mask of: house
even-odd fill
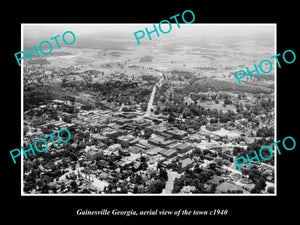
[[[196,187],[194,186],[187,185],[189,186],[184,186],[180,191],[180,193],[185,194],[189,194],[193,193],[196,189]]]
[[[165,147],[165,148],[170,145],[174,143],[174,140],[162,140],[161,142],[160,140],[160,145],[161,147]]]
[[[181,173],[186,170],[187,170],[193,166],[193,161],[189,158],[185,158],[187,159],[184,159],[180,161],[181,167],[179,170],[179,173]]]

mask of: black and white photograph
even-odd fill
[[[29,223],[117,225],[153,224],[190,225],[243,223],[272,224],[280,220],[297,221],[298,209],[293,203],[299,199],[297,188],[298,155],[297,144],[299,118],[297,105],[298,91],[298,44],[297,25],[298,17],[296,2],[253,2],[249,3],[217,2],[145,2],[85,2],[38,3],[29,2],[7,5],[2,16],[2,83],[1,116],[3,123],[1,166],[3,203],[3,221]]]
[[[150,196],[154,195],[187,196],[275,196],[277,191],[276,164],[277,151],[272,143],[276,142],[276,57],[276,35],[276,23],[179,23],[173,23],[162,23],[162,28],[149,23],[123,24],[88,23],[76,24],[21,24],[22,52],[16,58],[21,67],[22,145],[27,154],[21,157],[21,194],[28,196],[93,196],[112,195]],[[291,52],[286,52],[286,59],[290,61]],[[263,146],[270,146],[265,151],[259,151]],[[280,59],[282,67],[289,66]],[[243,76],[236,71],[246,71]]]

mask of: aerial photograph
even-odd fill
[[[22,157],[21,176],[21,195],[88,195],[92,196],[111,195],[169,195],[173,196],[192,195],[276,195],[276,165],[274,157],[267,161],[252,160],[252,166],[248,163],[243,164],[240,172],[234,159],[247,155],[254,157],[254,152],[275,142],[276,94],[276,70],[260,76],[252,72],[252,80],[247,76],[243,78],[240,86],[234,73],[247,67],[251,70],[263,60],[268,58],[276,68],[276,60],[269,58],[276,54],[276,24],[180,24],[180,29],[174,23],[171,32],[157,36],[155,32],[151,33],[152,41],[145,35],[138,44],[134,34],[137,30],[153,29],[153,24],[22,24],[22,52],[26,49],[32,54],[22,60],[22,106],[22,138],[24,149],[30,149],[29,144],[40,138],[47,139],[48,150],[34,154],[28,151],[27,158]],[[56,135],[46,138],[47,135],[57,132],[65,127],[72,134],[68,142],[61,142]],[[47,54],[32,53],[43,41],[51,42],[52,50],[46,42],[42,46],[44,52],[52,52]],[[62,37],[66,31],[70,31],[77,37],[71,45],[72,35],[66,33],[64,42]],[[39,149],[43,149],[45,144],[38,142]]]

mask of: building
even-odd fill
[[[98,142],[102,142],[106,144],[110,143],[109,142],[109,137],[100,135],[101,134],[91,134],[92,141],[93,140],[97,140]]]
[[[160,147],[156,147],[154,148],[153,148],[147,151],[146,154],[150,156],[156,155],[162,151],[166,150]]]
[[[163,156],[167,158],[171,158],[177,155],[177,151],[173,149],[168,149],[158,152]]]
[[[111,152],[116,152],[114,151],[122,150],[122,148],[120,144],[112,144],[114,145],[110,145],[107,150]]]
[[[192,146],[188,143],[184,143],[180,145],[175,148],[177,149],[179,153],[184,153],[192,149]]]
[[[117,138],[117,143],[119,143],[122,147],[126,148],[129,147],[130,143],[130,141],[134,139],[134,137],[132,136],[121,136]]]
[[[179,193],[185,194],[189,194],[193,193],[196,189],[196,187],[194,186],[187,185],[189,186],[185,186],[181,189]]]
[[[152,131],[152,132],[159,135],[164,133],[169,129],[165,127],[160,125],[152,125],[154,126],[150,126],[146,128]]]
[[[131,120],[130,119],[120,118],[117,120],[116,119],[116,124],[121,125],[123,125],[131,122]]]
[[[186,135],[187,137],[187,132],[181,130],[175,129],[171,129],[173,130],[168,130],[165,132],[169,134],[173,136],[172,137],[176,139],[180,139],[180,140],[184,138]]]
[[[190,141],[199,143],[202,141],[200,140],[205,140],[207,139],[203,136],[198,134],[191,134],[193,135],[189,135],[187,139]]]
[[[133,113],[122,113],[121,116],[127,119],[132,119],[136,117],[137,115]]]
[[[116,130],[112,130],[107,132],[105,135],[110,138],[115,139],[119,136],[126,135],[127,133],[127,131],[125,130],[118,129]]]
[[[87,159],[92,161],[95,160],[97,159],[95,158],[97,158],[99,154],[98,151],[92,150],[90,150],[86,152],[86,157]]]
[[[143,119],[139,119],[134,121],[134,125],[140,128],[144,128],[151,125],[151,122],[147,120]]]
[[[176,141],[172,140],[163,140],[160,142],[160,146],[166,148],[170,145],[174,143]]]
[[[137,154],[143,151],[144,150],[140,148],[135,146],[130,146],[128,149],[128,151],[134,154]]]
[[[185,158],[187,159],[184,159],[180,161],[181,165],[181,169],[180,167],[179,173],[181,173],[186,170],[192,167],[193,165],[193,161],[189,158]]]
[[[176,141],[172,140],[166,140],[164,137],[160,136],[157,136],[149,138],[148,143],[153,145],[158,146],[165,148],[170,145],[174,143]]]
[[[156,137],[152,137],[148,139],[148,143],[156,146],[160,146],[160,143],[164,140],[162,138]]]

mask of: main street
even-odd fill
[[[164,78],[163,74],[161,72],[161,78],[154,86],[149,100],[146,113],[143,115],[147,117],[150,116],[151,112],[151,109],[153,109],[153,103],[156,91],[156,88],[161,86],[163,82]]]

